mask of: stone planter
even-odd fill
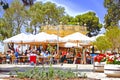
[[[104,68],[105,62],[99,62],[101,63],[98,62],[94,62],[93,66],[94,64],[93,69],[95,72],[104,72]]]
[[[120,65],[108,64],[107,63],[104,67],[104,73],[109,77],[120,77]]]

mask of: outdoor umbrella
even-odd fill
[[[88,43],[92,41],[92,39],[88,37],[87,36],[82,34],[78,32],[77,32],[75,33],[74,33],[64,37],[63,40],[63,41],[67,42],[71,42],[79,44],[77,43]]]
[[[23,33],[16,35],[3,41],[3,43],[23,43],[23,39],[24,41],[27,37],[27,35]]]

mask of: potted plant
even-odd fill
[[[104,54],[100,54],[94,57],[94,65],[93,63],[94,67],[93,65],[94,71],[100,72],[104,72],[104,66],[106,62],[105,63],[106,59],[106,55]]]
[[[106,65],[104,67],[104,72],[107,76],[114,77],[120,77],[120,58],[119,54],[117,55],[109,55],[106,60]]]

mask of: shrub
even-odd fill
[[[17,75],[17,78],[26,78],[36,80],[55,80],[57,78],[61,80],[66,79],[72,79],[70,78],[74,79],[72,78],[78,78],[79,76],[77,75],[81,73],[78,72],[76,73],[71,70],[72,69],[67,70],[63,70],[57,69],[55,71],[55,69],[51,67],[47,69],[44,68],[44,65],[42,68],[36,67],[34,67],[34,68],[30,70],[26,70],[25,72],[20,72],[16,71]],[[88,76],[85,75],[80,75],[80,78],[82,76],[82,78],[86,78]]]

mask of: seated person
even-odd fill
[[[68,52],[66,56],[68,63],[73,63],[74,58],[73,53],[71,50],[70,52]]]
[[[50,59],[50,54],[47,50],[44,54],[44,58],[43,62],[48,64],[48,63]]]
[[[51,54],[51,58],[50,59],[51,63],[55,64],[55,62],[56,64],[59,57],[56,51],[53,51]]]
[[[61,62],[62,63],[68,60],[67,59],[66,57],[67,53],[66,48],[63,52],[62,50]]]
[[[7,50],[6,59],[6,63],[10,63],[11,59],[10,53],[11,53],[10,49],[8,52]]]
[[[12,55],[11,53],[11,62],[12,64],[15,63],[16,58],[13,51],[11,51]]]
[[[80,62],[81,58],[81,54],[80,51],[78,51],[74,58],[74,60],[73,64],[80,64],[81,60]]]
[[[86,62],[87,64],[91,64],[91,60],[92,56],[90,56],[90,53],[87,53],[86,56]]]
[[[36,55],[36,50],[33,50],[30,54],[30,61],[31,65],[32,63],[36,64],[37,54]]]

